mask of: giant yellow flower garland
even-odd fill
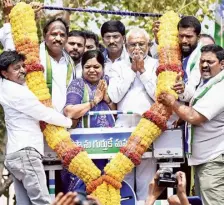
[[[15,45],[17,51],[22,54],[26,56],[25,64],[27,71],[27,76],[26,81],[27,85],[32,92],[36,95],[41,102],[48,106],[51,106],[51,98],[44,76],[43,71],[43,67],[40,63],[39,54],[39,46],[38,42],[37,31],[34,12],[30,5],[23,2],[16,5],[12,10],[10,14],[10,21],[12,28],[12,32]],[[95,165],[88,157],[87,152],[84,151],[83,148],[77,146],[70,138],[70,134],[64,128],[51,125],[43,125],[42,123],[43,132],[49,147],[56,151],[65,166],[67,167],[69,171],[75,174],[83,180],[87,184],[96,179],[101,175],[101,172]]]
[[[127,145],[121,148],[119,153],[108,163],[104,169],[104,175],[101,176],[101,172],[92,161],[82,147],[77,146],[70,138],[69,134],[64,128],[42,123],[42,129],[48,145],[57,153],[63,164],[70,172],[76,175],[84,181],[87,187],[87,192],[96,196],[103,205],[120,205],[120,192],[121,184],[126,174],[130,172],[136,165],[140,164],[142,155],[156,138],[166,129],[166,123],[172,113],[168,108],[156,102],[143,116],[136,128],[128,139]],[[51,106],[51,101],[50,96],[43,73],[43,68],[40,64],[39,55],[39,48],[37,35],[37,31],[34,18],[34,12],[30,5],[20,2],[12,10],[10,14],[10,20],[12,27],[13,37],[17,51],[25,55],[26,59],[25,64],[28,72],[26,81],[29,88],[38,98],[41,102],[47,106]],[[175,82],[177,73],[181,71],[180,55],[177,36],[177,23],[180,19],[174,12],[169,12],[160,19],[161,23],[159,35],[160,51],[159,49],[160,62],[160,66],[157,73],[158,79],[157,96],[163,91],[169,92],[177,97],[176,93],[171,88]]]

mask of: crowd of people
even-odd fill
[[[201,25],[197,18],[190,16],[183,17],[178,24],[178,35],[182,58],[183,79],[178,75],[173,88],[179,96],[178,101],[171,94],[163,93],[156,99],[155,94],[157,78],[156,71],[159,65],[157,48],[159,43],[157,36],[161,22],[157,21],[153,24],[154,41],[151,47],[149,35],[144,28],[133,27],[127,33],[124,25],[121,21],[109,20],[101,26],[101,36],[104,47],[99,42],[99,37],[92,31],[70,30],[64,18],[53,18],[46,23],[43,30],[44,40],[40,45],[40,60],[45,69],[45,77],[52,99],[53,108],[44,107],[26,86],[25,82],[26,72],[24,65],[25,57],[15,51],[8,15],[11,9],[10,0],[4,0],[4,11],[5,23],[0,30],[0,40],[5,50],[0,56],[0,103],[4,110],[8,141],[6,149],[5,165],[13,177],[17,205],[48,205],[52,203],[47,187],[46,178],[42,161],[44,153],[44,144],[43,135],[39,126],[39,121],[44,121],[48,123],[69,128],[114,127],[131,127],[137,125],[143,113],[148,110],[155,100],[173,109],[173,114],[168,123],[169,128],[181,126],[185,133],[185,148],[188,158],[188,165],[194,167],[196,195],[202,199],[204,205],[220,205],[224,203],[224,99],[221,93],[224,83],[224,49],[217,45],[212,37],[206,34],[201,34]],[[152,158],[142,160],[141,164],[124,178],[135,191],[137,200],[146,200],[146,205],[151,205],[164,190],[157,186],[158,175],[156,161]],[[53,205],[72,204],[76,195],[76,182],[78,178],[65,170],[61,170],[61,182],[65,195],[59,194]],[[186,193],[186,178],[184,172],[177,172],[178,189],[177,195],[169,199],[169,204],[189,204]],[[115,116],[111,115],[86,116],[85,114],[89,111],[102,111],[115,110],[124,111],[131,110],[140,116],[122,115]],[[108,160],[94,160],[95,164],[102,170]],[[96,199],[90,198],[96,204],[100,204]]]

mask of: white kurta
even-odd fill
[[[144,61],[145,69],[146,71],[142,74],[138,73],[140,72],[135,73],[131,68],[131,64],[130,59],[117,62],[113,64],[109,86],[108,91],[110,97],[113,102],[117,103],[118,110],[123,111],[131,111],[135,112],[139,114],[139,116],[125,115],[118,115],[118,118],[116,122],[116,127],[129,127],[137,125],[141,117],[140,115],[147,111],[153,103],[156,85],[156,71],[158,64],[157,60],[147,56]],[[136,176],[134,170],[125,177],[125,179],[134,189],[134,185],[136,182],[136,195],[138,200],[145,200],[148,192],[148,184],[152,179],[156,171],[156,164],[154,159],[150,158],[151,159],[143,159],[140,165],[136,167]]]
[[[104,74],[108,76],[110,77],[108,78],[110,78],[112,74],[112,70],[113,64],[114,64],[120,61],[129,61],[129,56],[126,50],[125,46],[123,46],[122,52],[119,58],[115,59],[115,61],[113,62],[109,59],[107,50],[103,52],[105,59],[104,70]]]
[[[0,41],[4,49],[4,51],[11,50],[15,50],[15,48],[13,40],[11,31],[11,27],[10,23],[6,23],[2,25],[4,26],[0,29]]]
[[[59,61],[60,62],[58,62],[51,57],[50,58],[52,69],[52,103],[54,108],[59,112],[63,112],[63,109],[66,102],[66,94],[68,85],[66,85],[67,75],[68,67],[68,63],[74,63],[69,61],[69,57],[63,52],[63,55]],[[45,44],[43,41],[40,46],[40,60],[42,65],[44,66],[45,70],[44,75],[45,73],[45,79],[47,74],[46,68],[47,70],[46,61],[46,55],[45,48]],[[71,76],[69,84],[72,80],[74,76],[74,72]]]
[[[157,60],[147,56],[144,61],[146,71],[142,74],[138,73],[140,72],[135,73],[131,68],[131,64],[130,60],[126,61],[125,60],[114,63],[112,69],[110,81],[108,89],[109,96],[113,102],[117,103],[117,109],[121,111],[132,111],[141,115],[148,110],[154,101],[153,101],[155,93],[156,85],[156,71],[158,64]],[[134,117],[130,115],[119,115],[115,126],[124,127],[136,126],[140,119],[140,117]]]
[[[40,129],[39,121],[44,121],[50,124],[54,124],[58,126],[70,127],[72,125],[72,121],[61,114],[55,111],[54,109],[44,106],[32,92],[24,84],[24,86],[5,79],[0,79],[0,103],[3,107],[5,115],[5,120],[7,131],[7,135],[8,139],[6,153],[8,154],[13,153],[26,147],[32,147],[36,149],[40,154],[44,155],[43,148],[44,150],[43,135]]]

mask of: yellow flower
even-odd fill
[[[96,197],[97,197],[102,205],[106,205],[110,204],[107,202],[110,200],[110,196],[108,191],[108,187],[106,182],[104,182],[99,186],[98,186],[96,190],[91,194]],[[116,205],[120,205],[118,204],[113,204]]]
[[[154,140],[161,134],[161,131],[159,127],[149,120],[142,118],[139,123],[136,127],[134,131],[132,132],[132,136],[135,136],[139,138],[140,140],[139,144],[149,147]]]
[[[101,175],[101,171],[96,167],[92,161],[88,156],[87,152],[80,152],[78,155],[73,158],[69,166],[68,170],[73,173],[74,173],[87,184],[92,181],[96,179]]]
[[[113,186],[109,185],[108,186],[108,190],[110,197],[109,204],[112,205],[116,205],[114,204],[119,205],[120,203],[121,198],[120,194],[120,190],[115,189]]]
[[[22,2],[16,5],[12,10],[10,14],[10,20],[12,27],[13,38],[18,52],[26,56],[25,65],[31,67],[40,62],[39,57],[39,52],[37,31],[34,12],[30,5]],[[168,12],[160,18],[161,25],[158,35],[160,49],[166,52],[166,48],[178,48],[177,25],[179,19],[178,15],[173,12]],[[81,151],[71,161],[69,165],[68,170],[79,177],[87,184],[94,180],[98,179],[102,172],[97,168],[88,156],[87,152]],[[47,125],[43,132],[46,138],[48,145],[62,157],[66,153],[66,149],[71,149],[72,145],[71,143],[70,135],[64,128],[51,125]],[[138,125],[132,134],[131,140],[137,139],[136,143],[147,147],[161,134],[161,130],[151,121],[143,118]],[[123,180],[125,175],[131,171],[134,167],[133,162],[123,154],[119,152],[107,165],[104,170],[107,175],[112,177],[119,182]],[[39,99],[49,106],[51,106],[50,96],[43,73],[40,71],[28,73],[26,81],[29,88]],[[120,205],[120,190],[117,190],[109,184],[103,182],[92,194],[96,196],[103,205]],[[166,91],[175,95],[174,91],[171,88],[175,82],[176,74],[177,73],[166,71],[159,74],[158,79],[158,85],[156,93],[158,96],[161,92]],[[163,55],[164,59],[160,59],[160,62],[167,62],[167,58],[178,58],[168,62],[178,62],[179,56],[171,52],[167,55]]]
[[[49,91],[48,87],[47,89],[46,81],[45,79],[42,71],[36,71],[28,73],[26,77],[26,81],[27,85],[32,92],[37,96],[40,101],[46,100],[51,98]]]
[[[120,195],[120,191],[119,189],[117,190],[112,186],[106,183],[106,182],[102,182],[104,183],[97,187],[97,189],[90,195],[97,197],[102,205],[120,205],[121,196]]]
[[[116,180],[120,182],[123,180],[125,175],[131,171],[134,167],[134,165],[130,159],[121,153],[119,153],[121,152],[117,153],[113,159],[108,163],[104,169],[105,173],[110,176],[114,178]]]
[[[169,71],[165,71],[161,73],[160,73],[158,77],[157,82],[156,97],[158,97],[162,92],[166,92],[171,94],[175,96],[176,99],[178,99],[178,95],[176,93],[172,88],[174,85],[176,81],[177,73],[175,72]]]
[[[177,25],[180,19],[178,15],[175,12],[171,11],[166,13],[159,19],[160,21],[160,28],[158,34],[159,46],[158,50],[160,50],[162,48],[167,46],[172,47],[178,46],[178,32]]]
[[[56,145],[67,138],[70,137],[70,133],[65,130],[65,129],[61,127],[57,127],[53,125],[49,125],[49,123],[46,127],[46,128],[43,132],[44,135],[48,144],[51,149],[55,149]]]
[[[27,37],[32,40],[38,42],[37,31],[35,19],[35,15],[33,10],[31,6],[30,5],[23,2],[20,2],[12,9],[9,16],[10,18],[10,22],[12,26],[12,31],[13,37],[15,44],[22,41],[23,40]]]

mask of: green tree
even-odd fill
[[[206,15],[212,18],[212,13],[209,9],[209,5],[216,2],[216,0],[181,0],[183,1],[175,0],[139,0],[137,1],[131,0],[72,0],[63,0],[64,7],[70,7],[75,8],[79,7],[84,8],[93,8],[105,10],[117,10],[139,12],[144,12],[157,13],[162,14],[169,10],[173,10],[178,13],[184,15],[195,15],[200,9],[200,15],[196,16],[202,21],[205,14]],[[93,24],[99,29],[103,22],[112,19],[121,20],[125,24],[128,30],[132,26],[139,26],[146,29],[150,34],[151,32],[152,22],[157,18],[147,17],[134,17],[126,16],[112,15],[108,14],[104,15],[92,13],[78,12],[71,12],[70,21],[71,19],[70,29],[89,29],[93,26],[90,24]],[[42,20],[38,22],[38,27],[42,28],[45,21],[43,17]],[[28,3],[33,1],[31,0],[21,0]],[[39,2],[44,2],[44,0],[33,0]],[[40,38],[42,33],[40,28],[39,34]],[[44,14],[42,16],[47,18],[50,17]],[[15,3],[21,1],[19,0],[13,0]],[[3,23],[3,20],[0,21],[0,27]],[[2,11],[2,5],[0,5],[0,11]],[[0,17],[2,17],[1,13]]]
[[[167,11],[172,10],[182,15],[195,15],[201,9],[200,15],[198,15],[199,20],[203,20],[204,16],[206,15],[212,18],[212,13],[209,9],[209,5],[216,2],[213,0],[181,0],[183,1],[175,0],[140,0],[136,1],[120,0],[100,0],[102,1],[94,0],[88,2],[88,7],[96,8],[106,10],[118,10],[138,12],[146,12],[163,14]],[[83,29],[89,28],[89,24],[92,22],[96,22],[98,28],[100,28],[101,24],[107,20],[114,19],[118,20],[122,20],[128,28],[131,26],[139,26],[146,29],[150,34],[151,32],[152,22],[158,18],[146,17],[136,17],[112,15],[108,14],[108,15],[95,14],[85,13],[71,13],[71,27]],[[87,1],[80,1],[78,6],[83,6]],[[67,0],[67,6],[74,7],[74,5]]]
[[[117,11],[121,10],[125,11],[142,12],[146,12],[157,13],[162,14],[169,10],[173,10],[178,13],[184,15],[195,15],[201,9],[201,13],[198,17],[201,21],[205,15],[212,17],[211,14],[212,13],[209,9],[209,5],[215,2],[217,0],[181,0],[183,1],[175,0],[140,0],[136,1],[132,0],[71,0],[64,0],[63,2],[65,7],[69,7],[76,8],[76,7],[93,8],[105,10],[113,10]],[[105,15],[89,13],[84,13],[72,12],[70,16],[70,29],[90,29],[93,22],[98,29],[99,29],[103,22],[112,19],[121,20],[127,27],[127,29],[133,26],[139,26],[146,29],[151,34],[151,29],[152,23],[156,18],[144,17],[136,17],[113,15],[109,14]],[[11,182],[11,177],[2,183],[1,178],[2,180],[3,161],[5,149],[5,133],[4,116],[3,111],[1,106],[0,109],[0,196],[7,190]],[[45,18],[40,18],[37,22],[39,29],[39,33],[40,40],[42,35],[42,28],[46,18],[49,17],[43,13],[40,15]],[[4,22],[2,15],[2,0],[0,3],[0,26],[2,26]],[[22,0],[21,0],[22,1],[29,3],[33,0]],[[38,2],[44,2],[44,0],[34,0]],[[14,4],[15,3],[19,2],[19,0],[13,0]]]
[[[3,194],[7,196],[7,193],[8,189],[12,182],[12,180],[11,176],[10,176],[6,178],[3,177],[4,162],[5,150],[6,140],[5,129],[4,114],[2,106],[0,106],[0,197]]]

